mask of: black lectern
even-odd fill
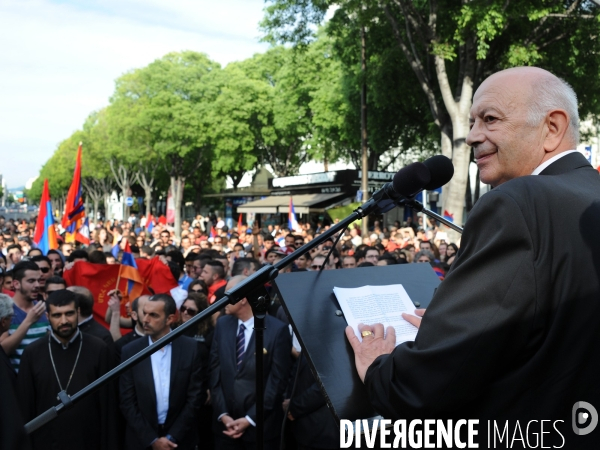
[[[415,306],[421,308],[427,307],[440,281],[429,264],[403,264],[390,266],[311,272],[299,272],[280,275],[274,282],[284,309],[288,316],[306,357],[331,410],[338,421],[342,419],[354,420],[370,418],[377,415],[371,406],[364,386],[356,372],[353,352],[345,336],[344,330],[347,324],[333,291],[333,287],[358,287],[366,285],[379,285],[402,284]]]

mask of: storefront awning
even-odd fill
[[[329,194],[304,194],[291,196],[293,202],[295,213],[302,214],[307,214],[311,212],[322,212],[326,209],[339,203],[349,197],[345,194],[341,193],[333,193]],[[259,200],[253,201],[237,207],[237,212],[242,213],[256,213],[265,214],[288,213],[289,209],[290,196],[272,196]]]

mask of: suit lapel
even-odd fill
[[[146,386],[145,392],[141,395],[145,395],[149,399],[151,406],[151,410],[153,413],[154,423],[158,425],[157,408],[157,401],[152,368],[151,357],[149,357],[142,360],[139,364],[139,368]],[[144,340],[144,344],[141,350],[142,350],[149,346],[148,337],[146,336],[139,338]]]
[[[169,408],[167,414],[166,423],[170,423],[170,417],[173,405],[175,405],[175,401],[174,396],[177,391],[176,388],[177,384],[175,378],[177,374],[177,368],[180,367],[180,360],[182,356],[182,349],[180,345],[177,345],[178,341],[177,339],[171,343],[171,359],[169,399]]]
[[[592,167],[585,157],[579,152],[575,152],[564,156],[559,159],[551,164],[540,173],[540,175],[557,175],[571,171],[579,168],[588,167]]]

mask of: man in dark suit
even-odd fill
[[[236,304],[226,306],[226,315],[218,320],[215,330],[211,352],[211,397],[213,404],[214,417],[213,428],[216,433],[216,449],[254,449],[256,445],[256,396],[255,381],[254,318],[251,307],[245,298]],[[283,420],[283,411],[281,407],[291,364],[291,337],[287,326],[280,321],[267,315],[265,319],[264,346],[263,350],[265,379],[264,414],[265,422],[264,449],[278,449],[281,425]],[[231,278],[227,285],[227,291],[247,277],[236,276]]]
[[[99,338],[106,343],[112,355],[115,355],[114,344],[114,340],[111,335],[109,330],[94,319],[93,314],[94,297],[90,290],[82,286],[71,286],[66,289],[73,292],[78,295],[79,307],[79,329],[84,332]]]
[[[193,450],[199,441],[195,427],[197,411],[205,400],[203,375],[197,343],[191,338],[180,336],[174,341],[144,360],[122,375],[120,379],[121,409],[127,421],[125,448],[131,450],[152,448],[152,450],[177,448],[181,450]],[[121,349],[123,362],[170,332],[176,316],[176,305],[172,297],[166,294],[158,294],[149,298],[144,305],[142,323],[147,337],[135,340]]]
[[[474,96],[467,143],[473,147],[482,180],[496,188],[479,199],[466,223],[458,256],[423,317],[416,340],[394,347],[393,329],[384,337],[383,325],[362,326],[362,344],[349,328],[346,333],[355,353],[356,366],[376,410],[386,418],[450,418],[511,419],[511,435],[517,419],[523,427],[531,420],[549,419],[553,422],[543,444],[567,442],[564,448],[597,448],[600,430],[581,436],[572,431],[571,413],[576,402],[584,401],[600,408],[600,326],[600,176],[577,151],[579,122],[576,96],[571,87],[545,70],[530,67],[509,69],[493,75],[483,82]],[[479,432],[485,441],[484,423]]]

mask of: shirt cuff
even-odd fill
[[[228,415],[227,411],[226,413],[224,413],[220,415],[219,415],[217,420],[220,422],[221,422],[222,417],[226,415]]]
[[[254,427],[256,427],[256,423],[249,417],[251,416],[246,415],[245,417],[248,422]]]

